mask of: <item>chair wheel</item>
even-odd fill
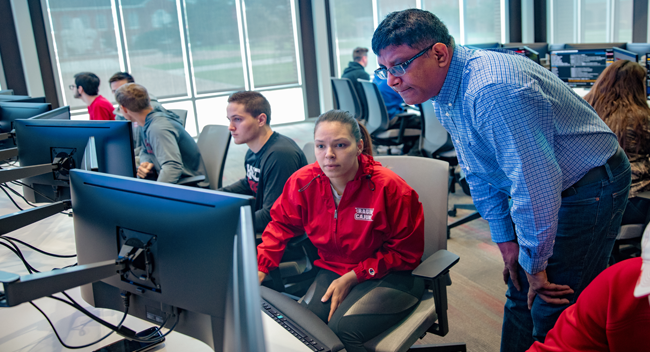
[[[454,217],[458,214],[457,213],[456,209],[451,209],[453,210],[449,210],[448,213],[449,216]]]

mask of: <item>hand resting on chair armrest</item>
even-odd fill
[[[459,256],[446,250],[443,249],[438,251],[429,257],[416,268],[412,271],[412,275],[428,279],[435,279],[446,272],[459,261]]]

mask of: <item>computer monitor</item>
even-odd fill
[[[495,43],[486,43],[468,44],[464,45],[467,47],[479,49],[483,49],[500,48],[501,46],[501,44],[497,42],[493,42]]]
[[[567,43],[565,45],[565,49],[586,50],[606,49],[610,49],[614,47],[622,48],[622,49],[626,48],[626,43]]]
[[[613,51],[613,61],[626,60],[633,61],[631,62],[637,63],[638,61],[638,56],[636,53],[623,49],[614,46]]]
[[[29,118],[35,120],[39,119],[62,120],[70,120],[71,116],[70,111],[70,106],[64,106]]]
[[[131,292],[129,314],[158,325],[171,315],[180,313],[180,319],[174,330],[202,341],[217,351],[264,351],[259,289],[251,208],[253,197],[77,170],[73,170],[70,177],[77,258],[80,265],[117,259],[120,253],[125,254],[125,244],[140,248],[147,263],[135,261],[135,267],[124,275],[118,275],[81,287],[82,298],[94,307],[124,311],[120,291]],[[176,318],[170,317],[166,326],[170,327]]]
[[[645,60],[646,71],[647,77],[646,83],[647,95],[648,100],[650,100],[650,50],[649,52],[645,54],[646,59]]]
[[[606,68],[608,61],[608,55],[611,56],[611,50],[602,49],[592,49],[588,50],[570,50],[552,51],[550,57],[551,62],[550,64],[552,72],[569,85],[573,87],[588,87],[593,86],[601,72]]]
[[[13,102],[0,102],[0,133],[5,133],[13,131],[14,121],[18,119],[23,119],[30,118],[51,110],[51,105],[47,103],[35,103]],[[0,149],[12,148],[15,146],[10,139],[0,141]]]
[[[76,168],[80,166],[90,137],[94,137],[97,156],[97,164],[99,172],[130,177],[135,177],[135,164],[133,150],[133,143],[131,121],[92,121],[35,119],[37,120],[16,120],[14,124],[16,134],[15,138],[21,167],[33,165],[51,164],[58,155],[71,155]],[[66,172],[55,172],[27,178],[22,181],[28,185],[23,187],[23,194],[29,200],[35,202],[46,202],[70,199],[69,183],[69,177]]]
[[[0,90],[0,95],[13,95],[14,93],[15,92],[11,89],[7,89],[9,90]]]
[[[25,102],[23,103],[46,103],[46,98],[44,97],[37,97],[33,98],[29,96],[13,95],[0,95],[0,101]]]
[[[538,64],[542,64],[540,62],[540,56],[538,52],[534,50],[533,50],[526,46],[522,46],[524,47],[511,47],[503,48],[506,50],[515,52],[523,55],[534,61]]]
[[[501,46],[506,49],[514,48],[527,47],[532,50],[536,51],[541,59],[544,59],[549,51],[547,43],[506,43]],[[559,49],[564,49],[563,47]]]
[[[644,55],[645,57],[647,53],[650,53],[650,43],[627,43],[625,49],[629,51],[633,52],[637,54],[640,60],[641,60]],[[639,62],[644,65],[645,65],[645,62]]]

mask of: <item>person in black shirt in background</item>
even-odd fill
[[[250,91],[240,91],[231,95],[228,100],[227,117],[230,122],[229,129],[235,144],[246,144],[249,148],[246,154],[245,161],[246,177],[234,183],[218,190],[228,192],[255,196],[254,212],[254,225],[256,233],[262,233],[271,219],[270,210],[275,201],[281,194],[288,178],[297,170],[308,164],[303,152],[292,139],[272,131],[270,126],[271,114],[271,108],[267,99],[261,93]]]
[[[361,83],[357,81],[359,78],[365,80],[370,80],[370,76],[365,70],[365,68],[368,64],[368,49],[366,48],[358,47],[353,50],[353,61],[349,62],[348,67],[345,69],[341,78],[347,78],[352,82],[363,109],[365,111],[367,108],[367,102]]]

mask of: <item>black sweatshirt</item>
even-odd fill
[[[222,188],[221,191],[255,196],[254,212],[254,225],[256,233],[262,233],[271,219],[270,210],[276,200],[281,194],[286,181],[293,173],[307,164],[305,155],[293,140],[276,132],[274,132],[258,153],[254,153],[249,149],[246,154],[245,161],[246,177],[228,186]]]

